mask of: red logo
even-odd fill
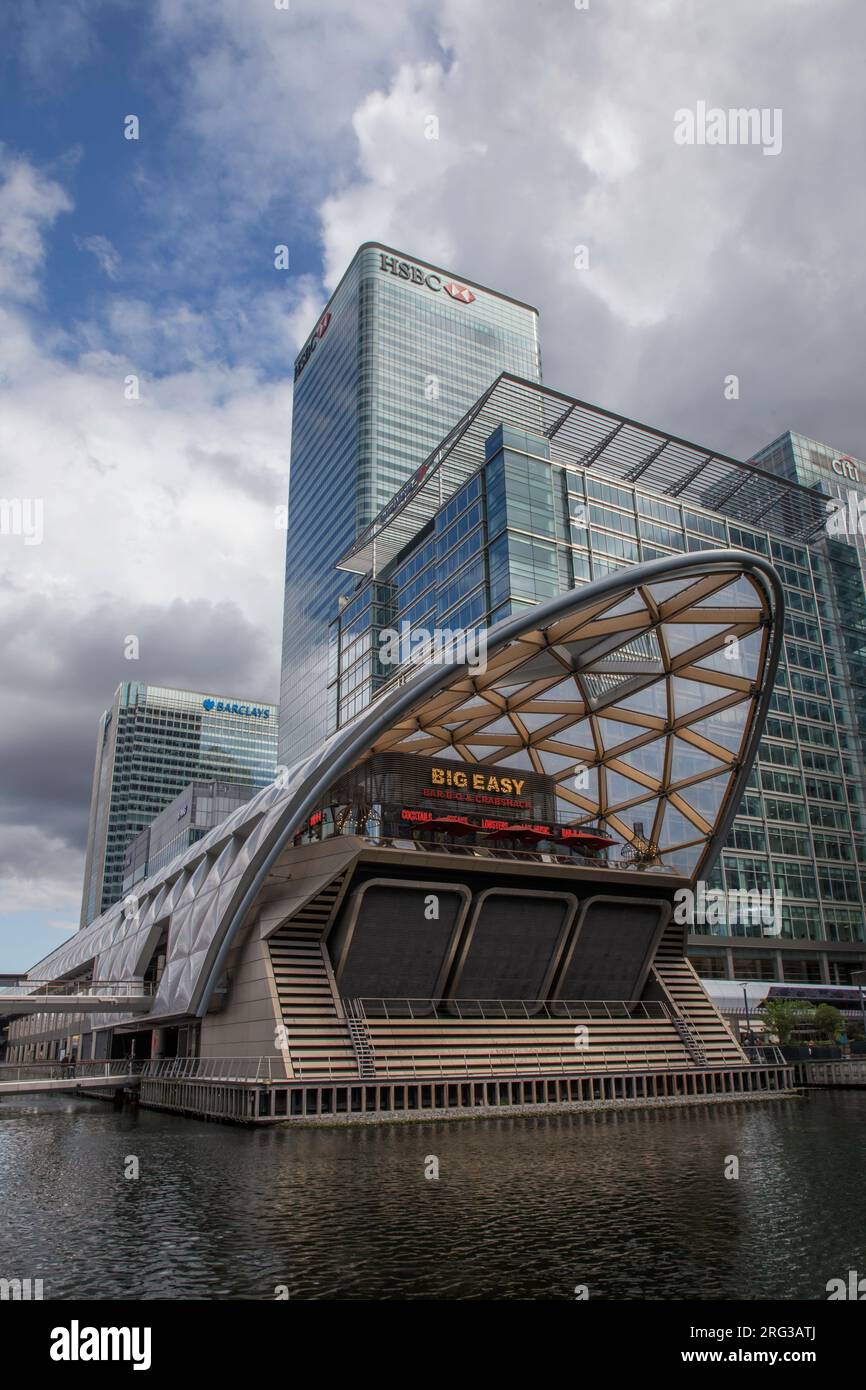
[[[451,298],[467,304],[473,302],[476,297],[469,288],[454,281],[444,282],[442,287],[449,295]]]
[[[319,322],[315,330],[315,334],[317,338],[321,339],[328,327],[332,316],[330,311],[327,311]]]

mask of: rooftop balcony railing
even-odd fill
[[[514,849],[491,845],[449,841],[417,840],[392,836],[364,835],[365,842],[380,848],[388,848],[426,853],[442,853],[456,856],[555,864],[571,867],[586,867],[602,869],[619,866],[616,861],[591,857],[577,852],[572,853],[545,851],[534,849]],[[633,867],[624,863],[621,867]]]

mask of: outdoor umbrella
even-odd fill
[[[444,831],[454,835],[461,836],[472,834],[477,830],[476,826],[456,817],[439,817],[417,823],[416,830],[425,830]]]

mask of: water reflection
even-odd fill
[[[699,1297],[824,1298],[826,1281],[855,1268],[866,1274],[866,1201],[859,1178],[866,1131],[866,1093],[831,1093],[780,1102],[346,1129],[242,1131],[143,1111],[116,1112],[96,1101],[41,1097],[0,1103],[0,1274],[44,1279],[46,1298],[273,1298],[276,1285],[287,1284],[292,1298],[364,1298],[570,1299],[577,1284],[588,1284],[592,1297],[648,1299]],[[725,1161],[732,1154],[741,1162],[738,1182],[724,1179]],[[128,1155],[140,1159],[140,1179],[123,1177]],[[439,1181],[425,1179],[425,1159],[438,1158]]]

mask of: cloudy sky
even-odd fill
[[[292,359],[358,242],[377,238],[540,307],[545,378],[553,386],[744,458],[788,426],[866,457],[863,409],[865,5],[846,0],[390,0],[82,0],[18,0],[0,14],[0,497],[43,499],[43,541],[1,533],[0,970],[26,967],[77,925],[96,722],[120,680],[152,680],[272,699],[277,693],[284,534],[273,525],[288,479]],[[767,156],[760,145],[685,145],[675,142],[675,112],[699,104],[781,110],[782,151]],[[274,269],[274,246],[289,246],[289,271]],[[139,661],[124,659],[124,638],[139,636]],[[739,400],[725,399],[727,375],[739,376]],[[138,140],[125,139],[129,115],[138,117]]]

